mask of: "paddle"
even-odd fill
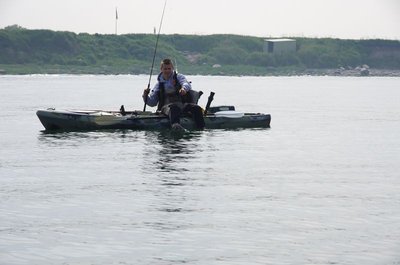
[[[147,90],[148,92],[150,88],[150,84],[153,71],[156,54],[158,45],[159,38],[161,30],[163,20],[165,9],[167,2],[167,0],[165,0],[164,6],[162,14],[159,28],[156,40],[154,52],[153,57],[152,64],[150,72],[149,82],[148,83]],[[147,101],[148,97],[148,93],[146,93],[146,96],[143,111],[144,113],[146,110]]]

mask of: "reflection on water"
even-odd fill
[[[100,130],[98,131],[58,132],[51,132],[43,131],[39,133],[37,137],[39,145],[45,147],[54,154],[58,151],[67,148],[75,148],[76,152],[87,153],[92,156],[91,159],[95,160],[98,153],[90,153],[90,149],[96,149],[101,145],[104,156],[113,157],[129,161],[132,165],[137,164],[144,174],[151,174],[160,173],[159,176],[170,176],[165,181],[165,185],[181,185],[170,178],[173,176],[178,180],[185,177],[185,173],[190,171],[189,168],[193,167],[192,162],[198,158],[203,148],[210,148],[210,146],[204,146],[204,131],[191,131],[178,134],[169,130],[157,131],[106,130]],[[140,161],[136,157],[141,157]],[[102,161],[94,161],[98,163]]]
[[[196,174],[194,167],[208,167],[196,163],[205,148],[204,143],[205,134],[211,137],[209,132],[201,131],[195,131],[177,134],[168,130],[157,131],[106,130],[104,131],[80,132],[61,132],[57,133],[39,132],[38,137],[38,144],[47,151],[46,156],[50,159],[58,156],[58,161],[62,161],[62,165],[74,175],[74,169],[69,169],[69,161],[71,161],[71,166],[80,171],[79,175],[72,178],[78,183],[71,188],[82,189],[85,193],[96,192],[111,196],[123,192],[133,196],[142,196],[140,200],[144,200],[147,213],[151,218],[145,218],[142,224],[145,228],[166,233],[173,233],[191,225],[180,219],[196,210],[196,203],[200,198],[193,192],[200,185],[196,182],[201,181]],[[101,165],[105,163],[114,168],[111,173],[99,172],[96,177],[85,180],[83,172],[85,171],[84,167],[90,167],[92,172],[98,168],[106,169]],[[75,154],[82,158],[87,154],[86,161],[76,161],[75,157],[71,157],[71,152],[64,151],[75,149]],[[101,146],[102,154],[95,153]],[[117,172],[123,172],[122,176],[117,177]],[[82,181],[87,183],[80,185]],[[131,213],[135,216],[139,213]]]
[[[151,163],[146,163],[146,171],[177,173],[182,173],[188,171],[187,167],[191,161],[189,161],[196,157],[197,153],[201,151],[198,142],[201,138],[203,132],[199,131],[187,132],[183,134],[178,134],[169,130],[157,132],[145,132],[145,139],[146,145],[144,153],[145,161],[151,161]],[[168,183],[172,184],[169,179]]]
[[[179,221],[180,217],[175,214],[183,214],[193,211],[189,204],[195,199],[189,190],[193,190],[197,178],[191,174],[192,163],[195,163],[196,158],[201,150],[201,141],[204,132],[200,131],[187,132],[183,134],[178,134],[168,130],[164,131],[150,132],[145,132],[145,149],[143,153],[145,163],[143,170],[149,176],[153,178],[150,182],[151,189],[153,196],[155,209],[164,217],[156,219],[164,221],[155,223],[148,223],[149,226],[166,231],[171,230],[178,230],[188,225]]]
[[[44,144],[50,146],[54,146],[71,145],[75,144],[79,145],[86,142],[91,142],[104,140],[107,141],[130,142],[138,140],[140,136],[138,132],[127,130],[121,130],[106,130],[84,131],[61,132],[53,131],[46,131],[44,130],[39,132],[38,137],[39,143]]]

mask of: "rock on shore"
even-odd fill
[[[348,67],[346,68],[342,67],[337,69],[310,69],[306,70],[306,74],[315,75],[341,76],[389,76],[400,77],[400,70],[396,69],[379,69],[371,68],[367,65],[363,65],[354,68]]]

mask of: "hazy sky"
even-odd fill
[[[244,1],[230,0],[168,0],[161,33],[166,34],[203,34],[226,33],[264,37],[331,37],[357,39],[362,38],[400,39],[400,0],[248,0]],[[115,33],[115,8],[118,7],[118,33],[152,33],[154,28],[159,26],[164,0],[0,0],[0,28],[10,25],[15,24],[31,29],[47,29],[80,32],[111,34]]]

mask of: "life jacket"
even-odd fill
[[[175,89],[175,91],[176,95],[183,104],[188,103],[193,103],[197,104],[198,98],[201,96],[197,96],[197,99],[195,95],[196,93],[198,94],[199,92],[191,90],[185,96],[181,96],[179,92],[179,89],[180,91],[182,85],[180,83],[177,77],[177,73],[175,70],[173,73],[173,82]],[[160,82],[162,73],[160,73],[157,79],[159,83],[159,92],[158,97],[159,101],[158,103],[157,110],[160,111],[161,109],[165,104],[165,96],[166,98],[165,91],[165,84],[164,82]]]

